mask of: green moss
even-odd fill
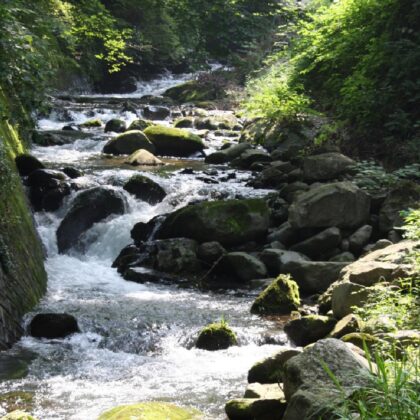
[[[362,349],[364,349],[364,345],[366,345],[370,351],[372,349],[381,341],[378,338],[366,333],[351,333],[344,335],[341,339],[342,341],[353,344],[358,347]]]
[[[186,117],[178,119],[174,122],[174,127],[177,128],[189,128],[193,126],[194,122],[194,118],[190,117]]]
[[[117,407],[106,412],[101,415],[98,420],[179,420],[197,420],[202,418],[202,416],[197,410],[178,407],[169,403],[157,402],[146,402],[137,404]]]
[[[287,314],[294,310],[297,310],[300,304],[300,298],[298,284],[287,275],[280,275],[277,279],[272,282],[256,299],[251,308],[251,313],[265,315],[278,315]]]
[[[93,128],[102,127],[103,124],[101,120],[99,119],[90,119],[92,120],[88,120],[81,124],[80,123],[80,127],[85,128]]]
[[[190,81],[183,84],[175,86],[167,90],[164,95],[176,101],[181,103],[192,102],[205,102],[214,100],[223,97],[224,93],[222,89],[217,89],[217,87],[212,84],[202,83],[198,81]]]
[[[137,119],[133,121],[128,128],[128,131],[137,130],[143,131],[147,128],[153,126],[154,124],[153,122],[143,119]]]
[[[2,420],[37,420],[37,419],[29,414],[19,410],[15,410],[17,411],[14,411],[5,415],[5,416],[0,419]]]
[[[235,333],[228,326],[224,320],[219,322],[210,324],[203,328],[199,334],[196,345],[196,347],[201,349],[213,351],[217,350],[226,349],[233,345],[237,345],[237,338]]]
[[[200,137],[186,130],[181,129],[177,128],[173,128],[160,125],[149,126],[144,132],[153,142],[153,138],[158,137],[163,137],[174,138],[183,140],[188,141],[194,141],[202,145],[202,141]]]
[[[18,391],[11,391],[13,392],[8,392],[4,394],[0,394],[0,407],[4,408],[7,412],[16,411],[14,410],[32,411],[34,403],[34,395],[32,392]]]

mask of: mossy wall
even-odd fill
[[[25,151],[26,145],[21,136],[25,128],[25,120],[29,126],[29,120],[23,110],[18,104],[11,101],[0,87],[0,350],[7,348],[15,342],[22,334],[21,319],[23,315],[34,307],[45,292],[47,276],[44,267],[44,257],[41,243],[37,234],[32,216],[20,178],[15,167],[14,160],[16,155]]]

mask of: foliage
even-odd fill
[[[388,360],[379,353],[375,353],[372,357],[365,346],[365,352],[368,358],[371,375],[371,385],[362,389],[356,391],[350,398],[346,397],[345,393],[338,381],[333,377],[334,382],[342,395],[342,402],[336,406],[335,416],[340,419],[350,420],[356,418],[363,420],[388,419],[397,420],[411,420],[419,417],[420,401],[420,395],[418,390],[420,375],[418,354],[411,359],[403,359],[402,361],[392,360]],[[328,374],[333,375],[330,371]]]
[[[261,114],[268,117],[273,115],[272,99],[279,95],[282,102],[304,92],[314,100],[313,105],[318,111],[328,114],[347,127],[353,151],[382,158],[390,155],[394,161],[418,161],[420,150],[420,34],[417,27],[420,16],[420,0],[344,0],[330,1],[325,0],[313,2],[295,27],[296,36],[291,38],[290,46],[270,57],[268,74],[278,78],[277,84],[270,80],[264,93],[266,100],[262,103],[260,90],[250,89],[250,110],[257,107]],[[283,71],[284,61],[289,61],[290,72],[286,79]],[[292,105],[302,105],[301,113],[306,111],[307,102],[297,103],[292,100]],[[280,110],[276,116],[281,118],[293,116]],[[265,73],[260,80],[264,83]],[[278,90],[278,83],[283,87]]]

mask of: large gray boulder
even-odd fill
[[[289,208],[289,221],[293,227],[301,228],[310,227],[329,227],[334,226],[342,228],[357,228],[366,222],[369,216],[370,206],[370,198],[365,192],[349,182],[341,182],[317,186],[304,193],[300,194]]]
[[[284,330],[293,343],[299,346],[305,346],[327,336],[332,330],[336,323],[335,319],[327,316],[317,315],[308,315],[300,318],[290,320],[284,325]]]
[[[77,195],[57,231],[57,243],[59,252],[62,253],[77,245],[82,234],[92,227],[96,223],[112,215],[123,214],[125,210],[125,201],[122,194],[112,189],[104,187],[97,187],[84,191]]]
[[[359,389],[370,385],[371,377],[368,361],[357,353],[351,346],[336,339],[327,339],[316,342],[313,346],[308,347],[300,354],[288,360],[284,367],[284,391],[288,404],[283,420],[296,420],[326,418],[334,418],[333,413],[334,405],[344,398],[349,397]],[[327,370],[332,373],[340,384],[339,389]]]
[[[331,180],[344,173],[356,163],[350,158],[339,153],[331,152],[332,153],[327,153],[306,157],[303,162],[303,169],[304,179],[311,181],[322,181]]]
[[[338,279],[341,271],[348,263],[334,262],[292,261],[282,266],[282,272],[291,274],[294,279],[298,284],[300,292],[304,294],[314,294],[321,293],[327,290],[330,285]]]
[[[130,178],[124,185],[123,189],[135,196],[135,197],[152,205],[154,205],[162,201],[167,195],[164,189],[158,184],[149,178],[142,175],[137,174]]]
[[[297,252],[271,248],[266,248],[268,249],[263,250],[260,256],[261,261],[265,264],[270,275],[274,275],[275,276],[282,272],[284,266],[291,262],[310,261],[310,259],[304,255]]]
[[[266,202],[262,199],[246,199],[242,200],[228,200],[208,202],[204,202],[182,208],[169,215],[162,224],[157,233],[157,237],[162,239],[166,238],[183,237],[194,239],[201,243],[212,241],[216,241],[224,245],[234,245],[263,238],[267,232],[269,225],[269,210]]]
[[[247,150],[252,148],[251,144],[245,143],[239,143],[241,144],[234,145],[222,150],[213,153],[209,155],[205,158],[205,163],[216,164],[221,164],[229,162],[238,157]]]
[[[244,252],[232,252],[224,255],[222,257],[214,268],[215,272],[228,277],[235,281],[246,282],[255,279],[265,278],[267,273],[265,265],[257,258]]]
[[[144,149],[140,149],[138,150],[137,150],[129,156],[125,162],[126,163],[132,166],[159,166],[164,165],[164,163],[150,152]]]

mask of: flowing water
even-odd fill
[[[196,199],[213,199],[263,195],[267,191],[257,191],[244,186],[250,174],[236,171],[236,178],[216,184],[208,184],[196,177],[209,169],[201,159],[169,160],[164,168],[147,170],[147,175],[162,185],[168,194],[164,201],[154,206],[136,200],[121,189],[128,177],[140,171],[124,165],[121,158],[105,158],[100,152],[112,134],[104,134],[102,129],[93,129],[91,138],[63,146],[35,147],[31,151],[49,167],[60,168],[70,165],[82,169],[86,174],[76,182],[85,186],[108,185],[123,192],[129,202],[126,214],[106,220],[93,226],[85,237],[86,248],[83,254],[59,255],[57,251],[55,232],[77,192],[68,197],[61,209],[54,213],[36,213],[36,220],[39,232],[47,252],[48,292],[34,312],[65,312],[73,314],[78,320],[81,332],[63,340],[41,340],[25,336],[8,353],[17,357],[30,354],[29,374],[24,379],[0,382],[0,393],[15,390],[35,392],[35,415],[41,420],[63,419],[95,420],[100,413],[117,405],[154,400],[171,402],[200,409],[211,419],[224,419],[224,404],[229,398],[242,396],[248,369],[255,361],[274,352],[279,347],[265,342],[285,343],[285,336],[274,323],[251,315],[248,311],[255,296],[249,292],[233,292],[216,293],[150,284],[141,285],[126,281],[111,267],[112,262],[124,246],[130,243],[130,230],[136,222],[149,220],[156,215],[172,211]],[[130,122],[137,117],[135,113],[121,111],[110,98],[108,104],[106,97],[97,96],[101,103],[60,101],[60,111],[54,110],[50,116],[39,121],[39,129],[59,129],[70,122],[79,123],[97,116],[104,121],[116,116]],[[224,316],[238,336],[240,344],[227,350],[212,352],[195,349],[193,344],[199,328]],[[159,94],[167,88],[189,79],[189,75],[174,76],[169,75],[139,86],[139,90],[130,96],[134,98],[147,94]],[[223,139],[210,136],[206,141],[210,150],[222,143]],[[217,168],[219,176],[233,173],[227,168]],[[195,173],[182,173],[185,167],[193,168]],[[170,119],[161,123],[171,124]]]

